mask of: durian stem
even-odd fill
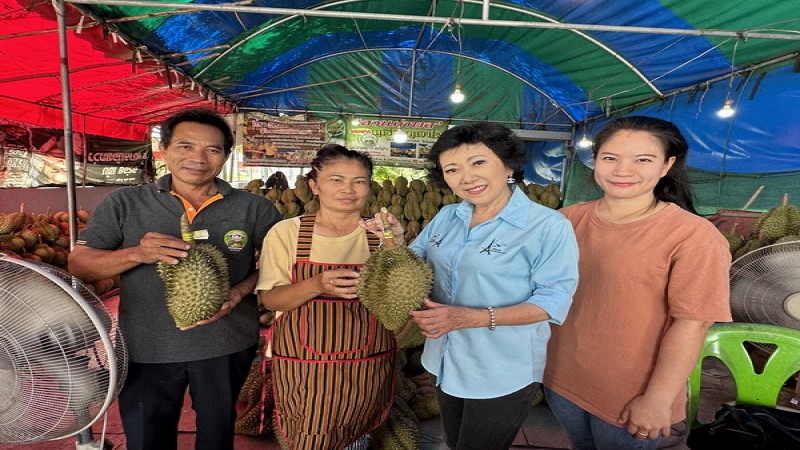
[[[789,203],[789,195],[788,193],[784,193],[782,198],[782,202],[781,205],[783,206],[787,206]]]
[[[394,235],[390,224],[388,220],[388,210],[386,207],[382,207],[380,211],[381,217],[383,224],[383,246],[386,248],[394,248],[397,246],[394,240]]]
[[[181,217],[180,228],[181,232],[181,236],[183,240],[191,245],[194,245],[194,235],[187,216],[184,212]]]

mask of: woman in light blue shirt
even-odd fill
[[[507,127],[483,122],[457,126],[442,134],[429,153],[429,181],[448,187],[464,201],[443,207],[410,246],[434,269],[434,283],[431,299],[425,301],[426,310],[411,312],[427,339],[422,359],[424,367],[435,376],[447,445],[452,449],[506,450],[511,445],[529,411],[535,381],[541,383],[550,333],[549,322],[560,324],[566,317],[577,282],[577,245],[570,223],[558,212],[535,203],[513,184],[511,175],[522,167],[527,158],[527,147]]]

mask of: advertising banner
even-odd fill
[[[56,186],[65,185],[67,181],[63,136],[63,130],[34,127],[21,123],[2,119],[0,123],[0,187],[23,187]],[[119,140],[109,138],[73,133],[73,147],[76,182],[80,184],[121,184],[126,185],[139,184],[146,181],[145,172],[150,152],[150,143]]]
[[[243,165],[248,166],[264,166],[303,165],[309,163],[314,157],[317,150],[327,142],[328,134],[328,122],[321,119],[306,120],[305,115],[291,116],[276,116],[260,113],[249,113],[245,115],[242,123],[243,149]]]
[[[422,167],[429,149],[441,134],[448,129],[449,121],[445,120],[389,119],[360,117],[355,126],[351,120],[347,130],[346,141],[346,146],[350,149],[364,152],[370,155],[377,165],[392,165],[408,167]],[[393,138],[398,129],[405,133],[406,138],[404,143]]]

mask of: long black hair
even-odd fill
[[[439,163],[439,158],[442,153],[465,144],[473,144],[480,143],[492,150],[505,166],[515,172],[522,169],[528,157],[528,151],[523,141],[508,128],[499,124],[486,122],[475,122],[456,126],[442,133],[433,145],[427,156],[427,180],[441,187],[447,187],[442,169]]]
[[[639,131],[648,133],[660,143],[665,155],[665,161],[671,157],[675,157],[675,161],[667,173],[659,181],[653,191],[655,198],[662,201],[674,203],[687,211],[697,214],[693,204],[693,196],[687,172],[686,161],[688,150],[688,143],[680,131],[672,122],[648,116],[629,116],[614,120],[606,125],[595,137],[593,157],[597,157],[598,150],[614,135],[622,131]]]

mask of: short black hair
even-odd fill
[[[192,108],[180,112],[164,120],[160,125],[161,131],[161,142],[166,148],[170,144],[175,127],[182,122],[194,122],[212,126],[218,129],[222,132],[224,139],[224,149],[226,156],[230,154],[233,148],[234,142],[234,136],[230,127],[223,117],[214,111],[204,108]]]
[[[444,152],[466,144],[482,143],[492,150],[505,166],[515,172],[521,170],[528,158],[528,151],[523,141],[508,128],[499,124],[487,122],[475,122],[456,126],[442,133],[432,147],[427,156],[427,179],[442,188],[447,187],[439,160],[440,155]]]

